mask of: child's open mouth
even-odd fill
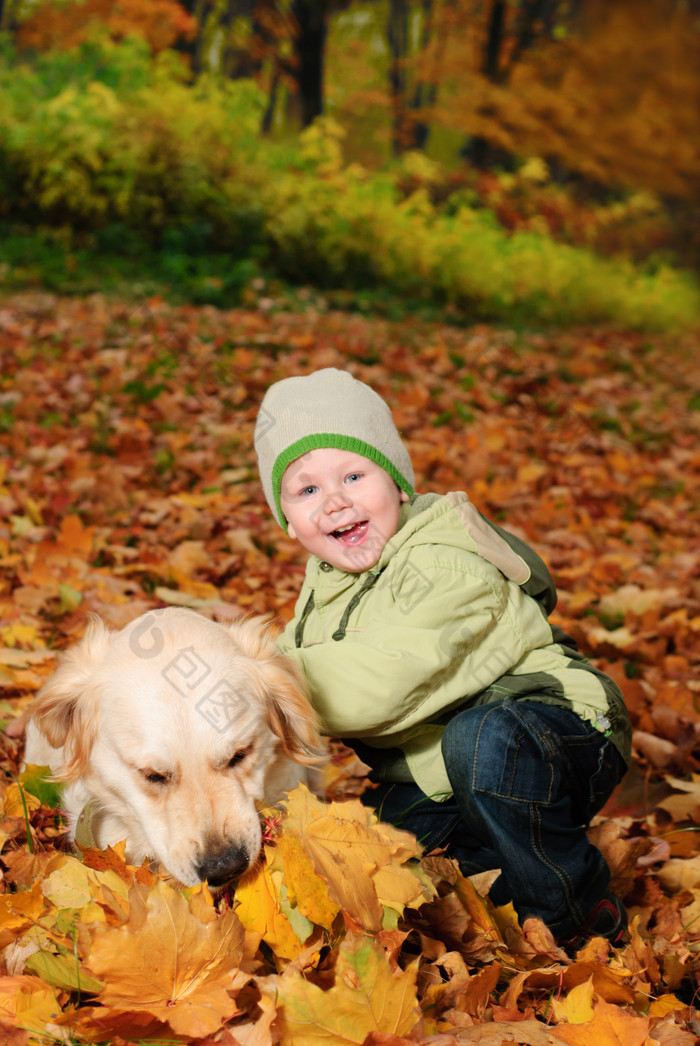
[[[332,538],[341,544],[349,546],[354,546],[361,542],[366,536],[369,526],[369,521],[362,521],[347,526],[331,532]]]

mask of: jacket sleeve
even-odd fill
[[[494,567],[475,556],[476,569],[462,569],[454,562],[410,563],[403,579],[393,578],[396,589],[389,598],[377,601],[378,612],[365,620],[360,630],[340,641],[328,640],[295,650],[292,622],[282,637],[281,649],[297,659],[309,684],[314,705],[329,735],[355,737],[393,735],[439,715],[448,706],[483,690],[521,657],[523,650],[517,642],[507,654],[492,635],[508,603],[508,581]],[[407,591],[405,581],[407,572],[413,580]]]

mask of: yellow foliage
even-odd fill
[[[39,809],[41,805],[39,799],[23,789],[18,783],[14,782],[8,786],[4,796],[4,804],[3,811],[6,816],[18,818],[30,813],[35,810]]]
[[[321,115],[299,135],[300,154],[303,161],[317,170],[320,175],[327,176],[336,174],[343,168],[343,156],[342,141],[346,133],[343,127],[331,117]]]
[[[0,977],[0,1021],[5,1021],[42,1034],[55,1018],[60,1006],[55,989],[34,977],[24,975],[20,977]]]
[[[362,1044],[372,1033],[400,1037],[409,1034],[416,1024],[419,1015],[416,994],[416,964],[404,972],[394,973],[383,950],[378,944],[363,936],[348,936],[340,945],[333,987],[325,991],[296,973],[281,981],[276,996],[282,1005],[279,1024],[282,1046],[317,1046],[322,1043],[337,1044],[347,1043]]]
[[[379,931],[382,927],[386,906],[402,914],[404,907],[418,907],[432,895],[434,888],[404,863],[421,853],[415,837],[378,821],[373,812],[357,800],[325,804],[316,799],[303,785],[291,792],[287,803],[288,815],[284,827],[300,838],[317,874],[327,885],[329,898],[367,930]]]
[[[43,883],[43,893],[57,909],[80,909],[82,921],[106,923],[106,917],[102,905],[113,909],[116,898],[122,911],[128,911],[128,886],[122,877],[112,870],[100,871],[90,868],[74,857],[60,853],[54,857],[47,866]]]
[[[608,1003],[601,999],[595,1005],[591,1019],[578,1023],[557,1025],[556,1039],[574,1046],[589,1046],[593,1041],[599,1046],[619,1046],[623,1043],[627,1046],[645,1046],[649,1029],[649,1019],[635,1014]]]
[[[339,911],[339,906],[330,899],[326,883],[315,872],[312,860],[304,848],[303,840],[289,832],[284,832],[278,841],[277,848],[290,903],[295,904],[305,918],[329,931]]]
[[[236,913],[243,926],[266,941],[280,959],[291,960],[299,954],[303,943],[296,935],[289,920],[281,910],[280,901],[275,885],[267,867],[262,872],[236,890]]]

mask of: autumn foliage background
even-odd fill
[[[460,1044],[691,1046],[700,1036],[697,1002],[700,935],[700,539],[700,362],[698,358],[698,12],[696,2],[539,4],[327,5],[306,0],[290,4],[52,3],[30,8],[0,2],[0,661],[0,802],[0,1040],[6,1044],[173,1042],[251,1046],[273,1043]],[[58,794],[39,769],[21,770],[22,740],[15,728],[62,651],[82,635],[92,612],[116,629],[148,609],[178,603],[212,616],[235,609],[290,617],[306,558],[272,521],[257,479],[251,436],[258,406],[270,382],[324,366],[346,368],[386,397],[411,450],[419,490],[466,489],[481,511],[527,539],[551,566],[560,594],[554,618],[624,689],[634,724],[633,767],[592,829],[630,914],[630,941],[616,951],[598,939],[570,961],[542,927],[488,901],[489,877],[467,882],[441,854],[420,857],[415,839],[378,822],[355,798],[365,784],[363,766],[337,743],[325,775],[326,803],[300,789],[268,817],[263,871],[216,905],[206,888],[183,890],[151,869],[128,867],[120,851],[72,853],[65,843]],[[303,50],[316,13],[326,67],[320,118]]]

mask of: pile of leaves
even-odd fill
[[[700,1033],[696,1007],[700,938],[700,708],[700,439],[700,366],[694,341],[590,329],[524,334],[492,328],[372,320],[314,308],[292,314],[263,299],[256,309],[234,310],[60,299],[38,293],[0,301],[0,708],[6,729],[0,744],[0,1039],[7,1044],[173,1042],[253,1046],[271,1043],[462,1044],[655,1044],[691,1046]],[[443,854],[422,855],[413,837],[380,822],[356,797],[365,784],[360,763],[338,744],[326,775],[326,802],[299,788],[268,818],[262,870],[228,896],[213,898],[205,887],[184,890],[151,868],[126,865],[123,850],[70,852],[54,787],[34,768],[22,771],[21,717],[63,650],[83,634],[92,611],[117,628],[151,607],[183,603],[211,616],[235,606],[288,619],[300,586],[305,556],[271,519],[257,479],[251,434],[260,400],[271,381],[324,366],[347,368],[386,397],[412,452],[419,491],[467,489],[480,510],[530,541],[555,574],[561,596],[554,617],[624,689],[634,723],[634,766],[592,829],[630,914],[630,941],[617,950],[597,938],[570,960],[536,919],[520,925],[511,906],[495,908],[488,897],[489,875],[467,881]]]

